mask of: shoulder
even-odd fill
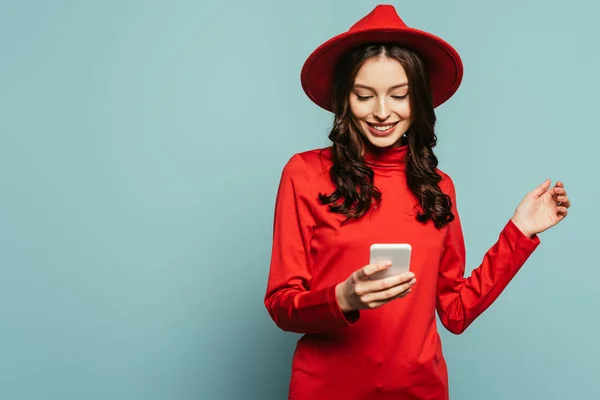
[[[310,176],[320,175],[323,173],[327,173],[331,165],[331,148],[329,147],[308,150],[296,153],[289,158],[283,170],[284,175],[288,175],[297,176],[302,175],[312,177]]]
[[[330,147],[326,147],[324,148],[320,148],[309,150],[302,152],[296,154],[295,156],[300,157],[306,164],[310,168],[320,167],[324,163],[326,164],[331,162],[332,148]]]
[[[444,193],[449,195],[455,193],[455,188],[454,183],[452,179],[449,174],[445,172],[438,168],[436,168],[436,172],[441,176],[441,180],[439,184],[440,188]]]

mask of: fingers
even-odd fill
[[[540,196],[547,191],[550,186],[550,182],[551,183],[550,179],[546,179],[546,180],[536,187],[532,192],[536,197],[539,197]]]
[[[552,192],[552,196],[557,203],[557,213],[560,219],[564,219],[568,214],[568,209],[571,205],[571,202],[564,187],[564,183],[560,181],[557,181],[554,187],[550,191]]]
[[[371,280],[360,282],[356,284],[355,291],[357,295],[362,296],[370,293],[384,291],[394,287],[411,281],[414,277],[414,273],[408,271],[408,273],[397,275],[392,276],[382,279],[375,280]]]
[[[362,281],[369,280],[370,276],[380,271],[388,269],[392,264],[392,263],[388,261],[377,264],[371,264],[367,265],[355,272],[357,281]]]
[[[403,297],[407,295],[410,288],[417,282],[416,278],[412,278],[410,281],[390,287],[386,289],[378,291],[373,292],[369,292],[361,296],[361,300],[366,304],[370,306],[374,303],[388,302],[398,297]]]
[[[557,196],[556,199],[557,200],[558,206],[562,206],[568,208],[570,207],[570,201],[568,197],[566,196]]]
[[[550,191],[553,196],[559,195],[563,195],[566,194],[566,190],[562,187],[554,186]]]
[[[403,298],[407,296],[408,294],[412,292],[412,287],[407,290],[394,297],[383,302],[384,303],[390,302],[394,300],[399,298]]]
[[[550,190],[554,199],[557,203],[557,210],[560,216],[566,217],[567,213],[567,209],[571,206],[571,202],[564,188],[564,182],[557,181],[555,186]]]
[[[567,216],[568,212],[568,210],[567,210],[570,206],[570,200],[565,196],[561,196],[557,197],[558,202],[557,205],[557,211],[559,216],[563,218]]]

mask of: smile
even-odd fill
[[[393,124],[381,125],[374,125],[370,123],[367,122],[367,124],[371,133],[378,136],[386,135],[390,133],[391,133],[394,128],[398,123],[399,122],[391,123]]]

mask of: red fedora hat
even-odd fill
[[[310,54],[303,66],[301,73],[301,83],[304,91],[314,103],[328,111],[333,111],[332,97],[333,89],[333,73],[337,60],[350,50],[358,46],[371,43],[394,43],[405,47],[417,53],[425,62],[430,79],[432,91],[434,107],[439,106],[451,97],[457,90],[462,80],[463,72],[463,67],[461,59],[457,51],[445,41],[435,35],[409,27],[403,22],[392,5],[378,5],[372,11],[357,22],[347,31],[332,38],[322,44]]]

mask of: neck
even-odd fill
[[[405,168],[409,153],[408,144],[404,143],[399,146],[380,148],[375,147],[370,145],[366,147],[364,156],[366,164],[375,170],[376,169],[387,169],[385,170],[394,169],[401,170]]]

